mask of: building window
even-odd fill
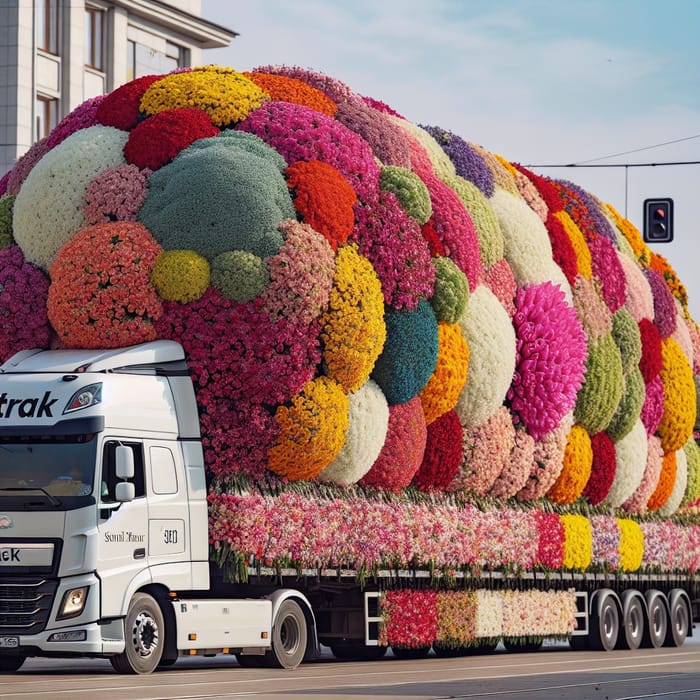
[[[127,81],[153,74],[162,75],[184,66],[184,51],[182,47],[170,42],[165,42],[165,52],[134,41],[130,39],[127,43]]]
[[[99,9],[87,7],[85,11],[85,27],[86,31],[85,40],[85,65],[100,71],[104,71],[104,52],[105,12]]]
[[[58,55],[59,51],[59,38],[60,25],[59,0],[36,0],[36,8],[35,12],[36,22],[36,39],[38,48],[50,53]]]
[[[37,95],[35,104],[36,126],[35,138],[39,140],[49,135],[52,129],[58,124],[59,110],[59,103],[58,99],[42,95]]]

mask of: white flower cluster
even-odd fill
[[[644,474],[647,458],[648,443],[645,428],[640,418],[631,430],[625,437],[615,444],[616,460],[616,467],[614,480],[605,502],[614,507],[619,507],[630,498],[641,484]]]

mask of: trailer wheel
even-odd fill
[[[638,649],[643,642],[645,626],[645,614],[643,605],[639,597],[636,595],[630,598],[623,616],[623,625],[620,631],[617,647],[633,650]]]
[[[12,673],[18,670],[23,664],[27,657],[20,655],[13,655],[11,656],[0,656],[0,673]]]
[[[296,668],[303,660],[306,652],[307,640],[307,628],[305,615],[299,605],[294,600],[288,599],[282,602],[277,612],[272,631],[272,649],[265,654],[266,664],[272,667],[290,669]]]
[[[392,646],[392,651],[395,657],[399,659],[412,660],[420,659],[426,657],[430,651],[431,646],[417,647],[413,648],[396,646]]]
[[[126,642],[125,651],[118,655],[110,657],[111,665],[117,673],[126,674],[147,674],[153,672],[160,663],[164,647],[164,621],[162,612],[157,602],[149,595],[137,592],[131,600],[125,621],[125,632]]]
[[[656,595],[651,596],[648,602],[648,623],[643,642],[645,647],[658,648],[662,646],[665,642],[668,629],[668,618],[664,595],[659,593]]]
[[[592,649],[604,651],[611,651],[615,646],[618,638],[619,630],[619,613],[617,603],[612,595],[608,594],[603,597],[597,611],[595,611],[591,618],[591,626],[589,634],[589,642]]]
[[[664,641],[664,646],[674,646],[679,647],[683,645],[688,635],[690,628],[690,620],[688,607],[683,597],[679,596],[671,599],[671,611],[669,624],[665,640]]]

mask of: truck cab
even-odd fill
[[[181,345],[170,341],[158,341],[131,348],[96,350],[23,351],[0,367],[0,665],[20,664],[27,655],[109,655],[124,652],[124,619],[136,590],[166,596],[173,590],[207,590],[209,583],[206,486],[194,392]]]

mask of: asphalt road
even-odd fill
[[[114,673],[108,662],[97,660],[28,660],[17,674],[0,677],[0,699],[5,700],[91,700],[107,698],[117,700],[160,700],[222,698],[245,698],[287,700],[362,700],[377,698],[384,700],[423,700],[516,697],[520,700],[588,699],[603,700],[634,700],[644,698],[658,698],[662,700],[695,700],[700,698],[700,636],[686,642],[684,647],[632,651],[596,652],[576,652],[563,645],[552,645],[534,653],[514,654],[499,650],[490,655],[445,659],[432,656],[419,661],[398,660],[390,656],[378,661],[350,662],[336,661],[327,652],[319,661],[291,671],[240,668],[234,658],[182,659],[171,669],[146,676],[121,676]]]

